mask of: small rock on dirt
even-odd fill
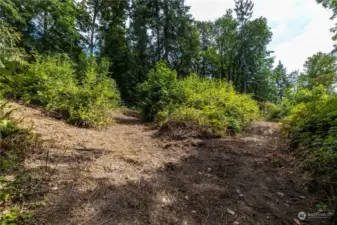
[[[277,192],[277,194],[283,197],[285,196],[285,194],[281,192]]]
[[[294,219],[294,222],[299,225],[301,225],[300,221],[298,219]]]
[[[240,197],[244,197],[243,193],[242,195],[239,189],[236,190]]]
[[[172,144],[170,143],[166,144],[162,147],[165,149],[169,149],[168,148],[172,147]]]
[[[201,141],[193,141],[192,143],[191,141],[191,146],[196,147],[200,147],[205,145],[205,142]]]
[[[231,215],[235,215],[235,212],[232,210],[227,208],[227,212],[231,214]]]

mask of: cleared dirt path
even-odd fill
[[[293,169],[296,162],[286,151],[285,141],[281,139],[277,124],[264,122],[254,122],[241,136],[222,139],[201,139],[193,138],[177,141],[158,138],[155,131],[143,124],[136,118],[116,114],[116,124],[104,130],[83,129],[68,125],[61,121],[46,116],[39,110],[13,104],[21,108],[14,113],[15,118],[24,118],[24,125],[34,124],[34,132],[41,134],[43,139],[47,141],[42,152],[27,162],[27,167],[43,169],[49,177],[47,187],[49,200],[44,207],[38,209],[33,224],[67,225],[85,225],[174,224],[180,225],[251,224],[258,225],[299,224],[297,216],[299,211],[314,212],[315,198],[301,182],[300,175]],[[330,224],[326,221],[320,220],[302,224]]]

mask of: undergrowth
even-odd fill
[[[41,142],[38,136],[34,134],[28,129],[22,129],[18,127],[18,121],[9,118],[12,110],[7,109],[6,103],[1,102],[0,105],[0,212],[1,210],[0,219],[0,225],[17,224],[23,224],[33,216],[24,205],[24,198],[29,191],[34,186],[30,177],[23,167],[24,160],[32,155],[36,149],[41,147]]]
[[[176,72],[169,69],[164,62],[159,62],[156,66],[149,74],[148,80],[140,86],[143,101],[140,106],[142,110],[143,117],[147,120],[154,121],[155,124],[161,127],[171,124],[182,124],[188,127],[193,127],[200,130],[200,131],[222,136],[228,133],[237,133],[241,131],[245,125],[251,121],[259,118],[259,110],[257,102],[253,100],[250,95],[236,93],[232,85],[221,80],[213,79],[201,78],[194,73],[183,79],[178,80]]]
[[[36,56],[36,61],[28,65],[28,69],[5,78],[8,80],[2,82],[2,93],[6,96],[10,96],[22,100],[27,103],[38,104],[74,125],[86,127],[99,127],[113,121],[109,117],[109,112],[117,108],[119,100],[119,94],[114,80],[108,78],[109,63],[104,59],[99,63],[92,57],[84,57],[85,63],[80,71],[76,71],[73,62],[65,55],[54,55],[50,56]]]
[[[323,86],[316,86],[311,89],[300,88],[297,92],[296,96],[293,100],[294,105],[291,109],[289,114],[282,122],[282,128],[285,134],[289,137],[291,146],[300,156],[303,160],[301,167],[307,171],[309,171],[312,178],[318,181],[330,197],[330,205],[336,204],[337,188],[337,93],[328,93],[328,90]]]
[[[276,104],[269,102],[264,102],[262,108],[263,117],[266,121],[279,122],[288,114],[288,108],[283,105],[285,104]]]

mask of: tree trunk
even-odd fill
[[[47,34],[47,28],[48,30],[47,25],[47,13],[48,12],[44,11],[43,21],[44,25],[43,23],[43,28],[44,38],[46,38]]]
[[[90,45],[90,53],[93,54],[94,43],[94,39],[95,25],[96,18],[97,14],[97,11],[95,10],[94,12],[92,24],[91,30]]]
[[[43,18],[43,37],[42,42],[43,40],[43,46],[47,46],[48,45],[47,43],[48,27],[47,17],[47,13],[48,12],[44,11]]]
[[[169,46],[168,39],[169,41],[169,35],[168,35],[170,19],[169,21],[169,13],[168,0],[165,0],[164,3],[164,13],[165,17],[164,32],[164,51],[165,51],[164,55],[164,59],[168,62]]]
[[[161,53],[160,44],[161,40],[160,39],[160,13],[159,0],[155,0],[156,19],[156,30],[157,42],[157,46],[156,53],[157,59],[155,60],[159,61],[161,57]]]

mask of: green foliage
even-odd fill
[[[18,224],[19,218],[19,213],[14,209],[9,210],[11,211],[6,212],[2,215],[0,215],[0,225],[14,225]]]
[[[13,168],[23,161],[27,156],[31,154],[38,144],[38,136],[32,133],[31,133],[29,129],[22,129],[17,126],[18,121],[15,121],[9,118],[10,113],[11,114],[12,110],[6,109],[7,105],[6,103],[0,102],[0,150],[1,148],[0,157],[0,173]]]
[[[17,224],[22,224],[30,218],[31,214],[25,212],[25,209],[21,209],[19,205],[14,204],[14,200],[18,200],[21,199],[23,192],[17,182],[21,178],[15,176],[11,182],[5,178],[8,173],[14,174],[22,168],[22,164],[25,159],[30,156],[37,147],[40,147],[41,142],[38,136],[34,134],[28,129],[23,129],[18,127],[18,122],[9,118],[12,111],[5,102],[0,102],[0,179],[0,211],[2,212],[0,215],[0,225]]]
[[[6,21],[19,32],[23,35],[23,40],[20,44],[29,52],[36,51],[41,54],[46,52],[55,53],[66,53],[74,58],[80,53],[83,46],[84,37],[82,35],[79,30],[84,28],[82,22],[82,16],[83,12],[76,2],[72,0],[57,1],[53,0],[46,0],[42,1],[30,0],[23,1],[19,0],[5,0],[3,11],[4,20]]]
[[[154,119],[155,123],[161,126],[167,123],[174,122],[183,123],[194,126],[195,125],[202,129],[208,129],[213,133],[219,135],[224,135],[228,132],[238,133],[249,121],[259,118],[259,110],[256,102],[252,100],[250,95],[241,95],[236,93],[232,85],[221,80],[214,80],[198,77],[195,73],[181,80],[176,80],[176,73],[172,71],[162,62],[156,64],[156,69],[151,71],[149,75],[149,79],[141,85],[144,101],[141,106],[142,112],[146,119]]]
[[[264,118],[268,121],[273,121],[277,122],[281,120],[284,117],[281,106],[279,105],[274,104],[270,102],[267,102],[263,104],[263,112]]]
[[[302,83],[302,85],[310,89],[314,86],[319,85],[324,85],[328,90],[332,91],[334,87],[333,86],[337,79],[337,64],[336,57],[332,55],[327,54],[319,52],[312,56],[307,59],[304,65],[304,73],[300,75],[300,80]]]
[[[46,73],[48,78],[45,83],[45,87],[39,90],[38,95],[39,99],[45,104],[47,109],[61,113],[71,123],[82,126],[99,126],[109,122],[108,114],[110,109],[114,109],[118,106],[119,95],[115,84],[113,80],[107,77],[108,71],[107,61],[104,59],[98,64],[94,59],[89,57],[87,65],[83,75],[81,74],[82,79],[80,84],[75,78],[75,74],[72,65],[68,60],[52,57],[48,57],[44,60],[40,61],[33,65],[33,70],[38,71],[39,77],[43,77]],[[51,63],[51,67],[47,66]]]
[[[101,126],[111,121],[108,117],[109,110],[115,109],[118,106],[119,96],[115,82],[111,79],[107,77],[108,73],[109,64],[106,59],[102,59],[98,64],[95,59],[91,57],[84,58],[83,60],[87,61],[84,68],[77,75],[74,69],[74,65],[66,55],[45,56],[37,56],[35,63],[29,65],[28,72],[14,75],[12,79],[15,85],[7,85],[3,92],[7,95],[11,95],[18,99],[22,99],[28,102],[39,103],[48,110],[56,113],[71,123],[80,126]]]
[[[0,225],[17,225],[24,224],[30,220],[33,215],[30,213],[25,212],[25,210],[20,208],[19,206],[14,205],[4,211],[0,214]],[[0,201],[7,202],[8,202],[10,195],[0,190]]]
[[[20,42],[21,35],[13,29],[10,25],[3,21],[0,21],[0,34],[1,32],[0,41],[0,89],[3,88],[1,83],[11,83],[15,82],[10,78],[11,75],[24,65],[26,64],[25,59],[25,52],[20,48],[16,45]]]
[[[164,61],[160,61],[156,64],[155,68],[150,71],[148,75],[148,79],[144,83],[140,84],[138,88],[140,93],[140,97],[142,100],[139,106],[142,111],[142,116],[144,120],[148,121],[152,121],[158,113],[164,109],[170,102],[175,100],[178,96],[178,94],[175,89],[177,82],[177,73],[169,69]]]
[[[321,4],[326,8],[332,10],[333,14],[330,19],[333,20],[337,17],[337,1],[335,0],[316,0],[317,3]],[[334,33],[332,40],[335,41],[337,40],[337,26],[335,25],[334,27],[329,30]],[[337,52],[337,45],[335,44],[332,52],[335,53]]]
[[[250,95],[238,94],[235,91],[232,85],[220,80],[212,80],[205,78],[199,78],[196,74],[192,74],[185,79],[178,81],[177,89],[182,97],[181,103],[173,103],[165,108],[159,115],[157,119],[158,122],[176,121],[184,123],[196,123],[199,127],[210,129],[212,133],[223,135],[229,132],[237,133],[241,131],[244,126],[251,121],[259,117],[259,110],[256,102],[252,100]],[[163,114],[168,116],[164,120],[160,118]]]
[[[300,150],[306,154],[305,159],[303,164],[304,168],[308,169],[316,176],[320,176],[320,180],[336,185],[337,167],[337,100],[337,94],[329,94],[325,86],[321,85],[319,86],[314,86],[311,90],[303,88],[299,90],[295,101],[296,103],[291,109],[290,114],[283,121],[283,131],[287,134],[291,141],[291,146]]]
[[[110,63],[109,69],[110,75],[117,83],[123,102],[129,106],[136,106],[139,101],[136,88],[138,84],[142,83],[146,80],[146,76],[159,60],[165,60],[170,68],[176,70],[178,77],[184,77],[191,73],[197,73],[203,77],[220,78],[232,83],[237,91],[241,93],[251,93],[258,102],[270,101],[275,102],[275,96],[281,94],[275,85],[275,80],[271,79],[273,71],[273,58],[267,48],[272,36],[271,31],[265,18],[252,19],[254,5],[252,1],[236,0],[234,10],[230,9],[226,11],[225,15],[213,22],[203,22],[195,21],[190,13],[190,7],[180,0],[120,0],[116,2],[107,0],[84,0],[80,1],[68,0],[61,1],[49,0],[40,1],[32,0],[6,0],[0,2],[5,21],[23,35],[19,45],[25,48],[29,54],[64,53],[71,57],[78,65],[83,64],[80,53],[87,50],[96,55],[99,59],[107,57]],[[82,68],[76,67],[77,73]]]
[[[276,80],[272,79],[273,73],[273,59],[267,49],[267,45],[271,40],[272,34],[265,18],[260,18],[251,20],[253,5],[251,1],[241,1],[236,1],[235,11],[238,17],[233,17],[233,10],[228,10],[224,16],[218,19],[214,23],[198,22],[197,26],[199,30],[202,50],[200,54],[200,58],[197,71],[203,77],[220,78],[232,83],[237,90],[242,93],[252,93],[255,99],[261,102],[266,101],[275,101],[275,96],[279,94],[276,85]]]

